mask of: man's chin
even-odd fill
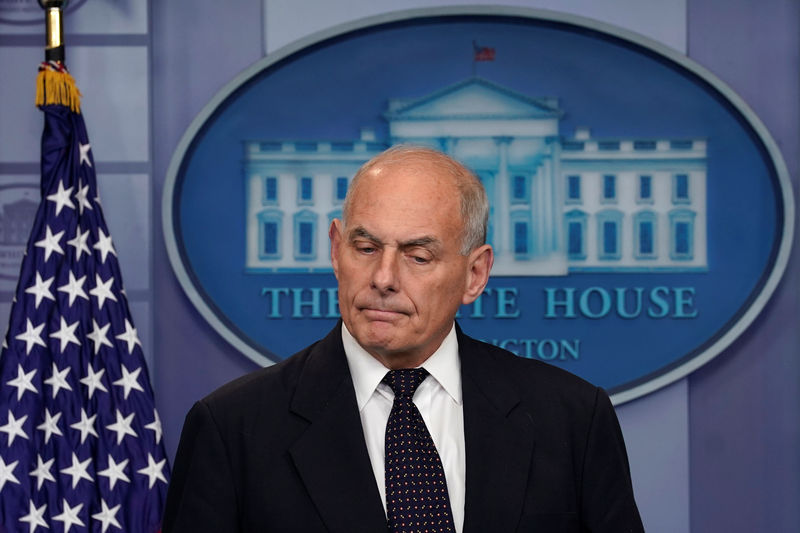
[[[394,323],[378,321],[371,321],[357,331],[355,336],[357,341],[365,347],[384,350],[390,350],[392,342],[396,341],[398,336],[398,329]]]
[[[391,353],[401,334],[400,328],[395,323],[384,321],[366,321],[356,325],[351,333],[357,342],[368,351],[373,354],[378,354]]]

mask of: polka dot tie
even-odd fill
[[[389,371],[382,381],[393,389],[395,397],[387,424],[385,440],[385,478],[388,527],[391,533],[434,533],[455,531],[443,467],[437,450],[419,411],[412,401],[415,391],[429,374],[423,368]]]

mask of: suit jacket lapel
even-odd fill
[[[310,422],[307,430],[289,450],[300,476],[327,527],[333,532],[373,532],[386,530],[386,520],[366,446],[354,391],[341,340],[340,325],[312,349],[300,378],[290,409]]]
[[[466,336],[458,329],[459,350],[461,359],[466,453],[466,495],[464,533],[491,531],[495,532],[514,531],[522,512],[534,446],[533,424],[526,413],[515,412],[514,408],[519,404],[521,395],[515,384],[500,372],[492,360],[492,354],[483,350],[480,344]]]

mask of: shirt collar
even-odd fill
[[[342,340],[355,391],[359,411],[361,411],[375,391],[388,370],[383,364],[367,352],[356,340],[342,322]],[[460,361],[458,355],[458,344],[454,323],[450,331],[436,351],[421,365],[460,406],[462,400]]]

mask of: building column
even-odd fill
[[[550,184],[549,189],[548,202],[551,210],[547,218],[552,222],[549,234],[549,249],[553,252],[561,252],[566,259],[566,252],[563,234],[564,222],[564,182],[561,178],[560,157],[560,143],[557,137],[549,137],[546,141],[550,148],[550,165],[548,179]]]
[[[458,139],[453,137],[440,137],[438,139],[440,146],[441,151],[451,157],[455,157],[455,150]]]
[[[315,199],[313,210],[316,215],[316,228],[315,241],[316,257],[314,264],[319,267],[326,267],[330,264],[329,241],[328,235],[329,215],[336,207],[333,200],[336,192],[336,186],[337,174],[315,175]]]
[[[546,167],[544,163],[540,162],[537,166],[532,174],[531,209],[533,213],[532,220],[534,231],[534,240],[533,253],[537,256],[546,255],[547,250],[546,233],[546,217],[544,216],[546,208],[545,183],[546,177]]]
[[[509,235],[510,213],[510,179],[508,167],[509,163],[509,148],[512,137],[495,137],[494,141],[498,147],[498,166],[495,183],[494,240],[495,253],[500,256],[513,250]]]
[[[553,252],[552,230],[554,223],[554,214],[552,193],[553,189],[552,179],[553,173],[553,167],[551,157],[545,157],[541,170],[541,183],[540,187],[542,211],[539,216],[540,222],[542,229],[541,233],[542,243],[541,252],[547,256]]]

